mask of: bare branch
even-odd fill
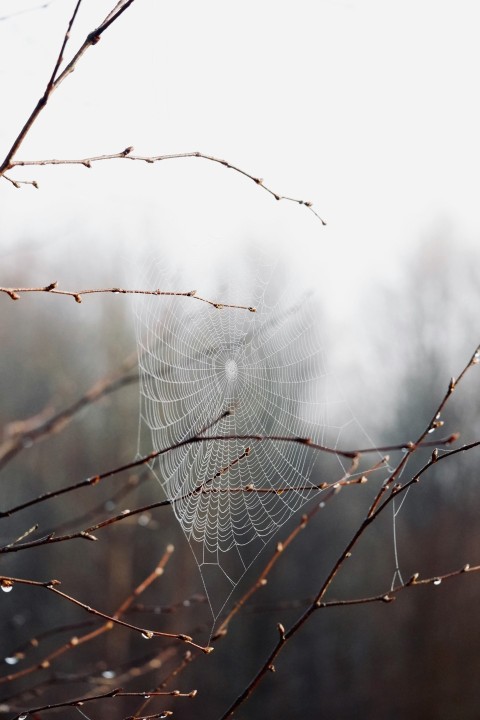
[[[51,652],[34,665],[28,667],[11,674],[0,679],[0,683],[16,680],[20,678],[51,666],[53,662],[70,650],[79,647],[105,633],[114,629],[115,625],[110,619],[99,627],[85,634],[73,637],[68,641]],[[134,600],[138,597],[158,578],[163,575],[165,567],[169,560],[174,550],[173,545],[168,545],[161,559],[151,574],[138,585],[135,589],[121,604],[112,616],[114,619],[118,619],[127,612]]]
[[[110,288],[88,289],[84,289],[76,291],[70,291],[58,289],[57,282],[55,281],[45,286],[39,287],[32,287],[14,288],[0,287],[0,292],[6,294],[13,300],[20,300],[21,294],[28,293],[47,293],[51,295],[60,295],[72,297],[77,303],[81,303],[84,295],[91,294],[124,294],[159,296],[188,297],[207,304],[216,309],[221,309],[228,308],[246,310],[250,312],[256,312],[256,308],[251,306],[231,304],[207,299],[198,295],[196,290],[186,291],[163,291],[159,289],[149,290],[143,290],[127,289],[116,287]]]
[[[64,165],[80,165],[90,169],[94,163],[112,160],[126,160],[137,161],[152,164],[164,161],[191,158],[196,158],[215,163],[242,175],[262,188],[277,201],[285,200],[306,207],[325,227],[326,223],[313,207],[312,202],[279,194],[264,184],[263,180],[224,159],[197,151],[180,153],[148,156],[134,155],[132,145],[119,152],[76,159],[19,160],[10,162],[9,168],[20,167]],[[37,181],[30,181],[32,184]]]
[[[388,591],[374,596],[348,600],[334,600],[327,602],[314,601],[315,609],[322,609],[333,607],[374,603],[378,602],[389,603],[395,600],[395,596],[400,592],[406,589],[422,585],[440,585],[443,580],[448,580],[469,572],[480,572],[480,565],[472,566],[466,564],[460,569],[441,575],[420,579],[418,573],[414,574],[407,582],[403,583]],[[286,643],[298,629],[300,623],[296,622],[287,632],[280,623],[278,627],[280,638],[269,656],[251,682],[222,716],[220,720],[225,720],[233,715],[240,705],[244,703],[256,688],[266,674],[275,670],[274,662]]]
[[[39,712],[62,708],[63,707],[80,707],[89,702],[110,698],[127,697],[145,697],[146,693],[144,691],[136,692],[125,692],[119,687],[104,693],[82,697],[74,700],[40,706],[22,711],[12,720],[22,720],[27,714],[32,716]],[[197,691],[182,692],[177,689],[172,691],[160,692],[154,691],[147,693],[152,696],[167,696],[179,698],[193,698],[197,696]],[[164,711],[149,717],[166,717],[172,713],[168,711]]]
[[[44,582],[21,578],[0,576],[0,586],[3,588],[12,588],[17,584],[41,588],[47,590],[90,613],[107,621],[127,628],[142,635],[145,639],[150,639],[154,637],[161,637],[174,639],[193,646],[207,654],[211,652],[214,648],[201,646],[194,642],[192,638],[186,634],[176,633],[168,633],[139,627],[121,620],[117,617],[111,616],[85,604],[73,597],[59,590],[60,581],[56,580],[44,581]],[[11,678],[7,676],[1,679],[2,682]]]

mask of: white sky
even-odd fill
[[[82,248],[92,249],[84,238],[95,233],[94,255],[105,268],[105,280],[118,285],[119,276],[108,276],[108,258],[149,255],[166,248],[178,251],[183,262],[187,260],[200,290],[202,269],[242,245],[269,243],[303,262],[305,276],[327,288],[331,305],[341,310],[355,302],[361,287],[395,275],[400,262],[430,229],[449,222],[466,242],[479,242],[480,105],[478,91],[480,5],[474,0],[295,0],[247,0],[243,2],[138,0],[84,57],[71,77],[59,88],[19,152],[18,159],[85,156],[118,151],[131,144],[139,154],[154,154],[197,150],[225,158],[261,178],[277,192],[311,200],[329,225],[324,229],[304,208],[277,202],[241,176],[199,160],[182,160],[151,167],[115,162],[90,170],[82,168],[27,169],[10,174],[18,178],[36,178],[42,188],[15,190],[7,182],[0,183],[0,249],[24,239],[43,250],[49,244],[74,263],[77,274],[82,265]],[[4,154],[45,86],[75,2],[55,0],[46,8],[0,21],[1,140]],[[69,46],[69,56],[114,5],[113,0],[84,0]],[[0,16],[36,5],[35,0],[0,0]]]

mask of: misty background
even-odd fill
[[[17,179],[37,179],[40,188],[0,186],[0,286],[43,286],[56,279],[62,288],[135,287],[141,269],[160,256],[167,257],[182,290],[197,289],[202,296],[222,285],[222,267],[234,268],[256,246],[278,263],[279,272],[316,294],[326,361],[356,419],[362,445],[409,441],[421,432],[449,384],[479,343],[478,105],[474,91],[479,60],[475,2],[246,2],[240,7],[219,2],[166,4],[138,0],[85,57],[52,98],[19,152],[18,159],[79,158],[119,151],[131,144],[142,155],[198,150],[224,158],[265,181],[275,192],[311,201],[328,226],[323,227],[305,207],[273,199],[247,178],[203,160],[173,160],[153,166],[118,160],[85,167],[24,168],[9,172]],[[324,610],[294,639],[238,717],[303,716],[476,719],[480,697],[473,679],[479,674],[478,578],[474,575],[400,594],[396,603]],[[16,302],[1,296],[0,422],[5,440],[15,432],[15,422],[67,406],[136,352],[133,305],[122,295],[85,297],[81,306],[67,298],[31,294]],[[152,587],[146,600],[158,609],[182,606],[174,612],[159,611],[162,629],[197,632],[207,642],[211,621],[198,570],[171,510],[164,508],[104,530],[105,545],[76,541],[3,556],[2,574],[41,579],[61,577],[65,591],[110,613],[151,569],[169,542],[177,549],[161,583]],[[373,483],[343,490],[315,519],[280,562],[267,585],[230,627],[228,637],[206,661],[189,667],[178,684],[199,687],[198,700],[174,707],[177,717],[216,718],[250,679],[277,639],[276,622],[293,622],[362,518],[377,487]],[[25,449],[2,472],[2,509],[134,459],[137,450],[139,390],[135,382],[90,407],[59,434]],[[396,524],[401,575],[437,575],[478,561],[478,454],[478,449],[441,464],[409,493]],[[73,7],[59,0],[35,11],[35,3],[0,1],[2,111],[0,133],[5,153],[45,86]],[[111,504],[124,477],[1,520],[2,546],[39,522],[38,537],[90,513],[114,512],[162,499],[160,484],[149,474],[137,485],[139,473],[127,498]],[[96,657],[88,645],[43,672],[40,699],[87,692],[79,670],[93,667],[98,677],[150,652],[143,640],[121,632],[107,635]],[[78,610],[40,592],[18,587],[2,599],[1,657],[7,657],[31,636],[58,625],[86,619]],[[372,528],[330,592],[332,597],[357,597],[388,590],[395,570],[391,515]],[[454,394],[440,434],[461,431],[461,443],[477,440],[480,427],[478,372],[474,369]],[[112,8],[104,2],[84,2],[69,45],[70,53]],[[242,583],[246,590],[283,536],[300,520],[295,515],[273,540]],[[19,682],[25,706],[40,704],[27,678]]]

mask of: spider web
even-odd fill
[[[258,261],[226,273],[211,297],[224,303],[254,306],[257,312],[234,308],[218,309],[188,297],[143,296],[136,304],[136,323],[140,373],[140,424],[148,429],[154,451],[175,447],[156,458],[152,468],[173,508],[198,564],[215,619],[251,563],[277,530],[316,493],[321,492],[310,480],[315,462],[323,476],[315,483],[334,479],[345,472],[340,456],[326,456],[301,443],[241,436],[279,436],[289,438],[310,438],[313,442],[335,448],[355,421],[326,366],[320,331],[323,316],[313,297],[283,276],[280,267]],[[142,280],[142,287],[181,288],[180,281],[165,270],[165,261],[152,262]]]

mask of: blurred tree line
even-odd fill
[[[447,720],[478,718],[480,691],[474,679],[480,674],[478,599],[480,578],[475,574],[433,586],[404,591],[393,604],[368,604],[323,610],[291,641],[272,672],[237,716],[253,719],[269,717],[400,718]],[[48,666],[0,686],[0,717],[13,718],[12,708],[31,707],[120,686],[139,691],[165,680],[168,688],[199,689],[196,700],[168,698],[160,707],[170,707],[178,718],[217,718],[244,687],[277,640],[276,623],[290,624],[315,593],[329,567],[360,522],[378,487],[373,481],[343,490],[316,515],[276,565],[267,583],[240,612],[211,655],[192,660],[177,679],[166,682],[189,648],[156,637],[148,641],[119,627],[65,653]],[[479,257],[459,251],[451,236],[425,240],[405,268],[405,282],[397,288],[376,288],[359,312],[363,338],[357,352],[350,352],[352,385],[347,390],[369,409],[369,430],[378,445],[414,439],[428,420],[452,376],[467,360],[479,338],[478,292],[480,273]],[[134,624],[190,635],[207,644],[212,622],[196,564],[170,508],[161,507],[100,530],[97,543],[81,539],[2,554],[1,574],[44,581],[59,577],[64,592],[110,615],[153,569],[170,543],[176,548],[162,575],[133,605],[127,619]],[[71,298],[31,295],[13,303],[4,296],[1,322],[0,419],[4,442],[23,429],[22,422],[45,417],[75,401],[103,377],[118,371],[135,346],[131,306],[124,296],[87,297],[79,307]],[[47,492],[133,460],[137,452],[138,386],[135,380],[85,408],[60,430],[41,442],[28,444],[2,470],[1,511]],[[410,491],[395,522],[401,576],[440,574],[479,560],[477,449],[439,464]],[[97,519],[162,499],[160,486],[144,466],[0,519],[0,543],[3,548],[38,523],[38,529],[27,539],[84,528]],[[0,598],[2,677],[38,662],[70,637],[100,625],[99,620],[42,589],[17,585]],[[395,571],[392,513],[371,527],[329,593],[329,598],[354,598],[388,591]],[[480,426],[478,378],[474,370],[457,390],[445,414],[441,435],[460,430],[463,443],[478,439]],[[45,266],[27,252],[2,257],[4,284],[40,285],[62,275],[63,258],[56,256]],[[300,522],[297,514],[284,526],[246,575],[235,597],[251,584],[280,541]],[[114,706],[119,718],[133,712],[139,702],[126,698]],[[82,270],[92,288],[105,281],[94,266]],[[82,709],[91,719],[107,716],[93,703]],[[70,268],[69,282],[76,288],[85,283]],[[71,707],[60,711],[61,718],[79,716]],[[326,334],[333,335],[334,317],[326,318]],[[70,626],[57,634],[48,632]]]

